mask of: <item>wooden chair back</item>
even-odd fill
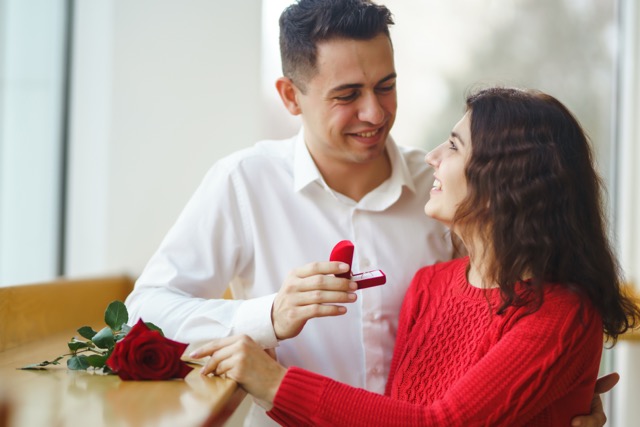
[[[54,333],[87,325],[97,327],[104,327],[104,312],[109,303],[114,300],[124,301],[133,288],[134,281],[130,276],[122,275],[121,276],[101,277],[78,279],[67,279],[63,278],[47,282],[6,287],[0,287],[0,352],[47,336]]]

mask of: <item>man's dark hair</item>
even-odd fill
[[[300,90],[304,91],[306,83],[317,73],[317,43],[335,39],[370,40],[381,34],[385,34],[390,40],[389,26],[393,24],[391,12],[384,6],[375,4],[367,0],[300,0],[285,9],[280,17],[280,46],[283,74],[294,82]]]

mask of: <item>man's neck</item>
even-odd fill
[[[384,155],[369,163],[363,164],[332,164],[325,168],[316,161],[316,164],[327,185],[335,191],[355,201],[359,201],[370,192],[379,186],[390,177],[392,172],[390,160],[387,152],[385,151]]]

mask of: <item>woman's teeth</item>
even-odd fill
[[[432,188],[437,190],[441,190],[441,182],[437,179],[435,179],[433,183],[433,184]]]

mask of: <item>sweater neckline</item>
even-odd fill
[[[490,289],[479,288],[474,286],[468,282],[466,273],[470,262],[469,257],[467,256],[461,258],[457,264],[454,274],[453,281],[455,285],[454,287],[454,292],[466,298],[469,298],[474,300],[493,301],[498,302],[500,299],[500,288],[488,288]]]

